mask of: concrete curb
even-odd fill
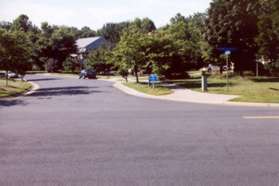
[[[31,90],[30,90],[22,95],[26,96],[30,95],[37,91],[40,87],[39,85],[33,82],[27,82],[30,83],[32,86]]]
[[[115,82],[113,86],[118,89],[124,92],[125,93],[130,95],[139,97],[144,98],[160,100],[174,101],[179,102],[184,102],[191,103],[204,104],[217,105],[236,106],[255,107],[279,107],[279,104],[267,103],[258,103],[240,102],[232,102],[228,101],[220,102],[208,102],[196,100],[192,100],[178,99],[173,97],[165,96],[154,96],[139,92],[124,85],[120,82],[112,81],[109,82]]]

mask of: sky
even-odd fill
[[[35,25],[40,26],[41,22],[47,21],[48,23],[56,25],[61,25],[74,26],[80,28],[84,26],[88,26],[95,30],[101,28],[105,23],[118,22],[124,21],[147,17],[153,20],[157,27],[164,26],[169,22],[170,18],[174,16],[178,13],[187,16],[197,12],[204,12],[209,6],[211,0],[0,0],[0,21],[13,21],[19,14],[26,14]]]

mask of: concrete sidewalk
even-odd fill
[[[242,106],[263,107],[279,107],[279,104],[265,103],[259,103],[237,102],[231,102],[230,100],[239,97],[235,95],[226,95],[218,94],[204,93],[193,91],[189,89],[182,88],[178,88],[172,89],[173,93],[168,95],[158,96],[154,96],[139,92],[124,85],[119,81],[112,80],[108,80],[115,82],[114,87],[115,87],[126,93],[130,95],[137,96],[139,97],[152,99],[167,100],[181,102],[199,103],[204,104],[228,105],[235,106]]]
[[[113,86],[123,91],[128,94],[140,97],[156,99],[165,100],[177,101],[182,102],[202,103],[211,104],[224,104],[228,102],[230,100],[234,98],[239,97],[237,96],[226,95],[214,94],[202,93],[183,88],[179,88],[173,89],[173,93],[168,95],[158,96],[149,95],[144,93],[139,92],[124,85],[120,82],[118,81],[117,80]]]

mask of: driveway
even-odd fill
[[[64,185],[113,186],[159,186],[212,185],[216,186],[233,185],[279,185],[279,118],[269,116],[279,116],[279,108],[257,107],[247,107],[208,105],[145,99],[127,95],[114,88],[110,82],[48,76],[32,75],[27,78],[39,84],[41,88],[31,96],[0,100],[0,185],[25,186],[39,185],[58,186]]]

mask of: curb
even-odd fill
[[[30,90],[22,95],[26,96],[30,95],[37,91],[40,87],[39,85],[33,82],[27,82],[30,83],[32,86],[31,90]]]
[[[200,104],[217,105],[234,106],[253,107],[278,107],[279,109],[279,104],[271,103],[259,103],[241,102],[233,102],[227,101],[220,103],[207,102],[195,101],[178,99],[162,96],[154,96],[139,92],[124,85],[120,82],[118,82],[112,81],[115,82],[113,86],[118,89],[125,93],[130,95],[139,97],[144,98],[169,101],[192,103]]]

